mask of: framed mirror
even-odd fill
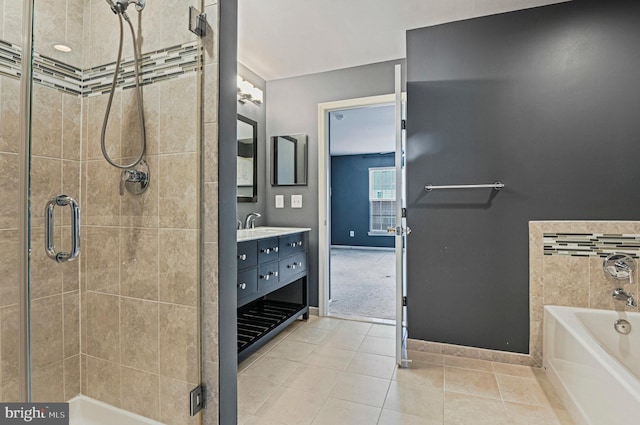
[[[306,134],[297,134],[293,135],[272,136],[272,145],[271,182],[272,186],[292,186],[307,185],[307,167],[308,143]]]
[[[237,165],[237,202],[257,202],[257,122],[238,114],[237,119],[237,142],[238,146]]]

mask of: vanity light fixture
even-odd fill
[[[237,76],[238,101],[243,104],[247,101],[250,101],[257,105],[261,105],[263,102],[263,92],[260,88],[256,87],[248,81],[244,80],[241,76]]]

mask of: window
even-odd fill
[[[395,227],[396,221],[396,171],[394,167],[379,167],[375,168],[369,168],[369,202],[370,206],[369,227],[369,235],[393,235],[387,232],[389,227]]]

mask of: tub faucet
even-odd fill
[[[627,293],[621,288],[616,288],[612,293],[612,297],[617,300],[625,301],[626,302],[626,306],[632,307],[636,307],[636,304],[632,294],[631,293]]]
[[[261,217],[261,214],[254,212],[252,212],[247,215],[245,219],[244,228],[247,229],[253,229],[255,226],[255,219]]]

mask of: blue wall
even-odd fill
[[[638,82],[640,31],[640,2],[634,0],[606,2],[581,0],[407,31],[408,94],[407,119],[407,188],[408,224],[413,230],[407,241],[407,285],[409,338],[522,353],[529,352],[529,335],[543,332],[535,320],[530,331],[529,295],[529,272],[530,261],[528,221],[534,220],[638,220],[640,209],[640,198],[632,194],[639,182],[640,88]],[[484,183],[500,180],[507,186],[499,192],[489,190],[424,192],[424,184]]]
[[[394,236],[368,236],[369,224],[369,201],[368,197],[369,183],[368,168],[373,167],[383,167],[394,166],[394,153],[382,154],[331,156],[331,245],[338,245],[380,247],[394,247]],[[348,236],[351,229],[356,233],[354,237]]]

